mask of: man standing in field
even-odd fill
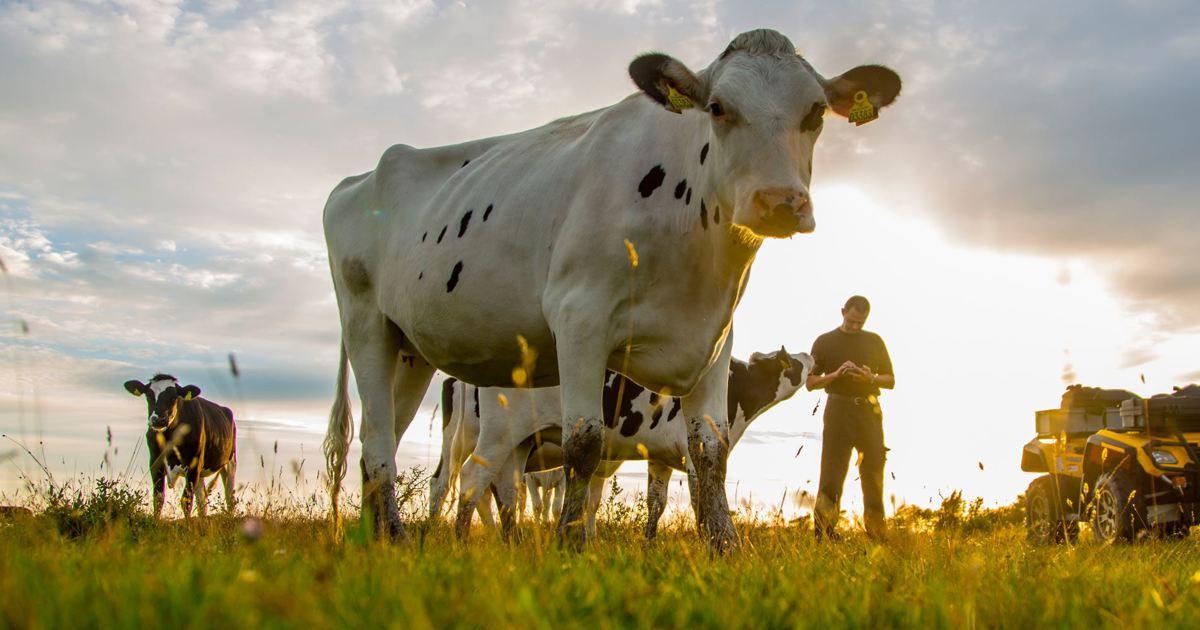
[[[882,413],[878,399],[880,388],[892,389],[895,383],[892,365],[885,344],[879,335],[862,329],[871,308],[866,297],[856,295],[849,298],[842,310],[843,322],[839,327],[818,337],[811,350],[816,364],[805,382],[809,390],[826,389],[828,393],[824,417],[823,441],[819,487],[814,513],[814,527],[818,538],[833,537],[840,512],[840,502],[852,449],[857,449],[860,458],[859,469],[864,499],[864,523],[869,536],[878,537],[885,533],[883,486],[885,455],[882,427]]]

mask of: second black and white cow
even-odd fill
[[[147,445],[149,450],[154,514],[159,517],[163,506],[166,484],[172,487],[181,476],[186,480],[181,505],[185,516],[190,517],[194,497],[199,493],[198,514],[205,517],[207,509],[207,492],[203,478],[219,473],[223,484],[227,510],[232,512],[235,506],[234,490],[236,467],[236,430],[232,410],[200,397],[200,388],[195,385],[180,386],[176,378],[166,374],[156,374],[147,384],[137,380],[126,381],[123,387],[132,394],[146,398],[148,411]]]
[[[472,511],[478,508],[486,522],[489,518],[489,491],[499,505],[502,526],[506,532],[513,526],[522,473],[555,469],[562,466],[560,416],[561,397],[558,389],[479,388],[448,378],[443,389],[443,448],[438,467],[431,481],[431,514],[438,514],[451,485],[461,472],[457,526],[460,535],[465,534]],[[648,460],[648,510],[647,537],[654,537],[667,501],[667,485],[673,470],[687,472],[694,508],[700,516],[694,466],[688,457],[687,427],[679,420],[680,398],[659,395],[609,371],[604,390],[604,417],[607,430],[602,459],[589,481],[584,517],[585,529],[593,533],[604,484],[626,460]],[[757,416],[793,395],[803,386],[814,361],[807,353],[791,354],[783,348],[772,353],[753,353],[747,362],[732,358],[728,374],[729,445],[731,451]],[[478,464],[471,470],[463,468],[468,459]]]

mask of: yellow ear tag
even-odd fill
[[[871,104],[865,91],[860,90],[854,94],[854,103],[851,107],[848,114],[848,121],[858,126],[870,122],[878,117],[877,111]]]
[[[678,110],[690,109],[695,107],[695,103],[687,96],[679,92],[672,86],[668,86],[668,91],[667,100],[669,104]]]
[[[184,398],[185,401],[189,401],[193,399],[193,395],[190,391],[188,392],[187,392]]]

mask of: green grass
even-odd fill
[[[335,543],[326,520],[280,512],[263,520],[262,536],[246,535],[244,518],[213,516],[205,520],[146,522],[142,514],[110,511],[108,519],[81,532],[63,526],[53,512],[0,524],[0,625],[8,627],[115,627],[330,626],[425,628],[476,626],[536,628],[589,627],[937,627],[1154,626],[1197,627],[1200,617],[1200,539],[1103,547],[1085,535],[1075,547],[1037,547],[1027,544],[1014,518],[960,511],[956,519],[934,513],[896,518],[890,543],[880,546],[853,532],[838,543],[816,543],[805,526],[740,522],[744,548],[728,556],[713,558],[681,514],[672,519],[658,541],[646,544],[639,536],[643,513],[611,500],[597,542],[581,554],[558,550],[549,529],[526,524],[520,543],[504,544],[493,532],[477,527],[468,543],[456,543],[447,524],[410,525],[410,542],[385,544],[369,540],[356,520],[348,522],[346,540]]]

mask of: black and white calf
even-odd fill
[[[200,388],[195,385],[180,386],[173,376],[158,373],[146,384],[136,380],[126,381],[123,387],[132,394],[146,397],[148,412],[148,428],[146,436],[149,451],[154,514],[160,516],[165,496],[165,484],[173,487],[178,478],[185,477],[185,486],[181,504],[185,516],[190,517],[194,496],[199,493],[198,514],[205,517],[207,508],[207,491],[202,479],[219,472],[224,489],[227,509],[232,512],[235,505],[234,488],[236,468],[236,430],[232,410],[200,397]]]
[[[457,520],[460,536],[470,524],[471,511],[486,504],[490,490],[500,507],[501,522],[506,531],[512,526],[521,473],[550,470],[563,465],[561,450],[560,397],[558,388],[524,389],[502,388],[479,388],[448,378],[443,391],[443,446],[441,460],[431,482],[431,513],[438,514],[452,481],[462,472]],[[613,372],[607,374],[604,390],[604,417],[606,429],[602,459],[590,479],[585,506],[586,530],[593,533],[604,484],[626,460],[648,460],[648,510],[647,537],[654,537],[667,501],[667,489],[672,470],[688,472],[694,510],[698,507],[694,468],[688,456],[688,430],[680,415],[680,398],[660,396]],[[770,354],[754,353],[747,362],[731,359],[728,375],[729,450],[738,442],[751,422],[765,411],[787,399],[802,387],[814,361],[807,353],[790,354],[783,348]],[[513,462],[528,462],[523,468]],[[463,466],[469,460],[476,465]]]

